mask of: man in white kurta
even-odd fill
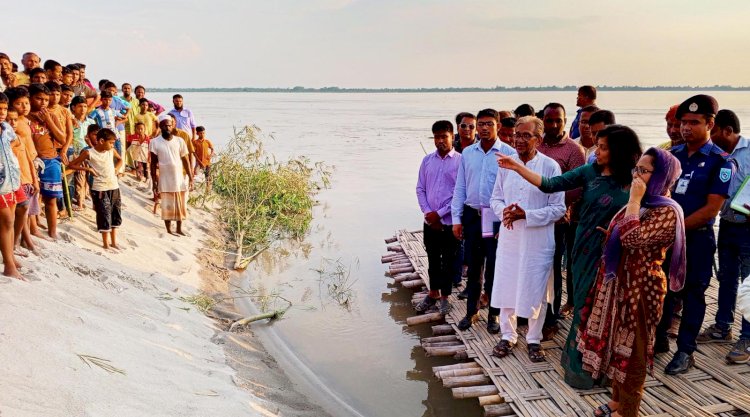
[[[526,337],[531,358],[532,348],[544,358],[540,345],[547,303],[553,301],[553,282],[552,267],[555,248],[554,224],[565,214],[564,192],[547,194],[530,184],[514,171],[507,169],[499,169],[490,203],[496,215],[504,221],[499,233],[494,281],[492,290],[491,305],[500,309],[501,342],[495,352],[496,356],[505,356],[517,343],[516,316],[528,318],[529,330]],[[541,140],[543,125],[539,119],[530,116],[519,119],[514,138],[518,155],[512,156],[532,171],[546,177],[553,177],[561,174],[561,169],[555,161],[536,150],[536,146]]]

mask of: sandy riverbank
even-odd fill
[[[328,415],[299,393],[252,333],[226,333],[221,323],[207,317],[183,299],[203,291],[217,295],[227,294],[228,272],[222,268],[223,255],[207,248],[219,247],[217,230],[209,214],[192,208],[186,229],[192,237],[178,237],[167,234],[160,219],[152,215],[146,193],[136,188],[133,181],[126,179],[121,184],[124,206],[124,222],[118,238],[123,249],[116,251],[104,251],[95,230],[94,213],[90,210],[61,225],[61,239],[58,243],[45,242],[40,255],[21,259],[28,282],[0,278],[0,412],[3,417],[28,416],[303,416],[324,416]],[[85,355],[103,360],[120,372],[111,373],[94,364],[87,364],[80,358]]]

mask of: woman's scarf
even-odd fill
[[[650,148],[647,152],[654,160],[654,170],[648,183],[646,191],[641,203],[642,207],[649,209],[666,206],[672,207],[676,212],[676,234],[672,249],[672,256],[669,273],[669,289],[676,292],[683,288],[685,280],[686,258],[685,237],[684,214],[681,207],[672,199],[665,196],[681,174],[681,169],[679,160],[667,151],[656,148]],[[620,227],[616,223],[605,245],[602,259],[605,269],[605,282],[615,279],[621,258],[622,250]]]

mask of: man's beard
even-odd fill
[[[163,130],[161,132],[161,136],[165,139],[169,139],[171,136],[171,132]]]

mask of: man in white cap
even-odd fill
[[[149,144],[149,150],[151,157],[151,174],[153,181],[153,192],[161,201],[161,216],[164,221],[168,233],[181,236],[186,236],[182,229],[182,221],[187,218],[187,191],[192,185],[192,175],[187,146],[184,141],[174,137],[171,133],[174,126],[174,120],[169,115],[159,115],[159,125],[161,129],[161,137],[154,138]],[[173,233],[171,221],[176,221],[176,229]]]

